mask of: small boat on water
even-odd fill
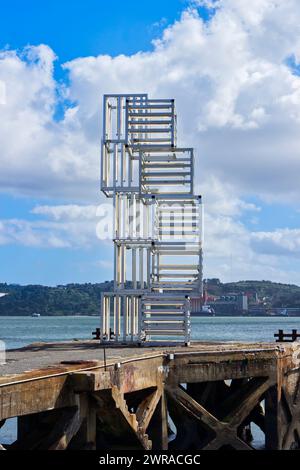
[[[42,316],[38,313],[34,313],[30,316],[35,317],[39,317]]]
[[[201,312],[203,314],[208,314],[214,316],[215,316],[215,312],[213,308],[209,305],[208,304],[204,304],[202,307]]]

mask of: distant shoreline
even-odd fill
[[[104,292],[112,291],[114,286],[112,280],[100,283],[70,284],[54,286],[9,284],[0,282],[0,294],[4,294],[0,298],[0,316],[13,316],[24,317],[31,316],[34,312],[46,317],[63,316],[69,317],[78,316],[100,316],[101,296]],[[270,281],[240,281],[229,283],[223,283],[217,278],[204,280],[206,303],[214,309],[217,316],[231,316],[231,311],[234,316],[244,317],[243,310],[247,312],[247,308],[235,301],[231,302],[231,296],[247,296],[248,310],[247,316],[260,316],[267,317],[266,311],[281,309],[297,309],[296,315],[300,315],[300,286],[288,284],[275,283]],[[193,313],[197,314],[198,306],[194,308],[192,304]],[[286,313],[294,315],[291,311]],[[222,299],[219,303],[217,299]]]
[[[300,315],[294,315],[292,316],[276,314],[274,315],[268,315],[264,314],[260,315],[237,315],[233,314],[219,315],[216,314],[214,315],[191,314],[191,318],[222,318],[231,317],[238,318],[300,318]],[[99,315],[91,314],[84,314],[80,315],[76,314],[72,315],[51,315],[41,314],[38,318],[69,318],[67,317],[75,318],[73,317],[82,318],[86,317],[91,318],[100,318],[100,313]],[[0,314],[0,318],[36,318],[31,315],[4,315]]]

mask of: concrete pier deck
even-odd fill
[[[59,343],[35,343],[24,348],[8,351],[6,364],[0,366],[0,426],[10,417],[18,417],[18,440],[9,448],[16,449],[69,449],[76,448],[133,449],[176,449],[180,450],[232,448],[237,449],[252,449],[251,426],[259,426],[265,437],[265,449],[287,449],[300,447],[300,343],[193,343],[188,347],[181,346],[133,347],[124,346],[106,347],[105,352],[96,340]]]

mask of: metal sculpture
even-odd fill
[[[192,297],[202,295],[202,242],[201,238],[202,216],[201,196],[194,195],[193,185],[194,169],[194,152],[192,148],[176,147],[176,124],[175,103],[173,99],[149,99],[147,94],[123,95],[105,95],[103,107],[103,133],[101,163],[101,190],[109,198],[113,198],[114,208],[113,242],[114,246],[114,290],[102,294],[100,338],[102,342],[140,343],[145,342],[190,343],[190,305]]]

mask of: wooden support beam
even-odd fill
[[[80,419],[78,407],[71,407],[56,411],[45,412],[27,416],[22,416],[18,418],[18,439],[10,447],[11,450],[63,450],[67,448],[71,440],[78,430],[80,425]]]
[[[160,397],[154,411],[150,425],[148,429],[149,434],[152,440],[152,446],[153,450],[168,450],[168,419],[167,406],[166,399],[164,391],[160,396]]]
[[[187,394],[180,386],[174,387],[166,386],[166,391],[177,403],[179,405],[185,409],[187,413],[194,417],[202,422],[210,428],[220,432],[223,427],[222,423],[214,416]]]
[[[68,446],[72,439],[76,434],[79,430],[82,422],[82,418],[80,414],[80,410],[77,408],[70,408],[62,411],[60,418],[57,420],[53,429],[43,442],[39,445],[39,450],[65,450]]]
[[[99,427],[100,433],[104,434],[107,438],[114,442],[119,440],[124,442],[124,436],[128,431],[128,424],[123,417],[117,408],[115,403],[111,395],[111,390],[105,390],[100,392],[92,394],[92,396],[95,402],[96,412],[98,419],[99,423]]]
[[[278,425],[278,413],[279,409],[278,402],[278,390],[277,383],[266,392],[265,397],[265,444],[266,450],[271,450],[282,449],[280,444],[281,440],[280,433]]]
[[[115,402],[116,406],[122,413],[131,428],[137,433],[139,428],[138,422],[135,414],[129,412],[126,401],[124,397],[124,395],[116,386],[112,386],[112,396]]]
[[[145,432],[147,429],[151,419],[161,397],[162,393],[162,389],[157,389],[146,397],[139,405],[136,412],[136,417],[139,424],[140,429],[141,429]]]
[[[275,382],[277,377],[277,359],[273,351],[267,351],[248,360],[245,353],[241,352],[232,352],[228,351],[228,353],[216,354],[211,354],[208,352],[200,358],[192,358],[188,356],[182,358],[178,357],[174,363],[169,365],[169,373],[167,379],[168,384],[188,383],[188,384],[200,382],[199,378],[201,377],[201,382],[209,382],[232,379],[237,379],[262,376],[262,371],[267,371],[268,377],[273,377]]]
[[[179,406],[177,402],[173,399],[171,395],[168,395],[167,400],[168,407],[168,411],[176,429],[176,433],[175,437],[169,444],[169,449],[172,450],[184,451],[189,449],[196,448],[202,438],[199,435],[199,426],[197,420],[190,415],[186,411],[183,407]]]
[[[75,393],[81,393],[90,392],[92,393],[96,391],[105,389],[105,388],[109,389],[111,385],[111,380],[109,371],[99,370],[95,371],[91,371],[75,372],[69,375],[70,385],[73,389]]]
[[[80,426],[77,433],[72,440],[70,447],[71,449],[82,450],[96,450],[96,408],[94,402],[91,398],[89,394],[85,393],[81,393],[78,398],[78,404],[80,415]]]
[[[283,413],[278,413],[279,425],[282,431],[281,448],[284,450],[293,450],[300,449],[300,408],[299,385],[299,380],[293,383],[293,378],[289,374],[285,379],[281,390],[279,406],[285,413],[285,419],[283,419]]]
[[[136,443],[140,442],[138,448],[142,447],[147,450],[151,450],[152,444],[147,435],[140,427],[135,413],[131,413],[128,408],[123,392],[119,390],[117,386],[113,386],[111,390],[98,392],[93,394],[97,407],[96,411],[100,424],[100,430],[105,435],[105,439],[111,442],[124,442],[133,442],[133,436]]]
[[[129,412],[127,404],[123,394],[115,385],[112,389],[112,396],[115,402],[116,406],[121,412],[128,424],[136,434],[143,447],[148,450],[151,450],[152,446],[152,442],[148,439],[148,435],[145,433],[143,428],[140,428],[139,423],[135,414]]]
[[[203,448],[206,450],[218,449],[225,445],[228,445],[239,450],[245,449],[249,450],[252,448],[237,436],[237,425],[231,422],[229,423],[221,422],[214,416],[187,394],[181,387],[177,386],[178,387],[167,387],[166,389],[169,395],[192,416],[213,430],[216,436]]]
[[[269,389],[273,382],[268,378],[255,378],[251,379],[242,386],[240,388],[237,395],[232,403],[233,407],[229,413],[221,421],[229,422],[231,426],[236,427],[243,423],[243,422],[247,417],[260,400],[263,394]]]
[[[234,450],[253,450],[253,448],[238,437],[234,434],[224,431],[221,433],[208,444],[204,447],[203,446],[203,450],[218,450],[222,449],[222,447],[230,448]]]

